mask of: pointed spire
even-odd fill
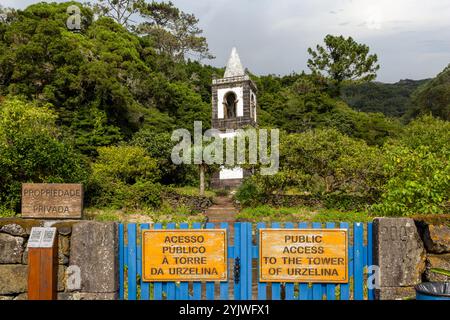
[[[240,60],[239,56],[235,47],[233,47],[225,72],[224,77],[225,78],[240,76],[244,76],[245,72]]]

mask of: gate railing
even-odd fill
[[[255,225],[244,222],[231,225],[227,223],[214,224],[209,222],[205,225],[194,223],[190,229],[227,229],[228,234],[233,229],[234,242],[228,243],[227,250],[229,278],[227,282],[142,282],[142,271],[141,231],[150,228],[150,224],[119,224],[119,298],[130,300],[212,300],[216,299],[225,300],[233,299],[238,300],[278,300],[282,299],[289,300],[374,300],[374,294],[373,289],[367,285],[368,267],[372,265],[372,223],[355,223],[351,224],[343,222],[339,224],[329,223],[297,223],[275,223],[269,224],[259,223]],[[349,238],[348,257],[349,282],[345,284],[323,283],[267,283],[258,281],[258,261],[259,255],[258,232],[260,228],[312,229],[327,228],[331,229],[338,228],[347,229]],[[189,225],[185,223],[178,224],[168,223],[165,229],[188,229]],[[163,224],[155,223],[152,229],[163,229]]]

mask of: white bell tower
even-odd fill
[[[223,132],[222,137],[230,137],[224,132],[228,129],[239,129],[250,126],[257,127],[257,88],[255,84],[246,73],[243,67],[236,48],[233,48],[225,70],[224,78],[218,79],[214,79],[212,85],[212,127]],[[213,186],[217,188],[235,187],[239,185],[246,174],[243,169],[239,167],[231,169],[222,168],[218,174],[213,176]]]

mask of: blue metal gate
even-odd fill
[[[225,300],[250,300],[254,299],[263,300],[362,300],[366,299],[373,300],[375,292],[367,287],[367,267],[372,265],[372,223],[342,223],[338,224],[330,223],[297,223],[273,223],[269,225],[262,223],[255,225],[248,223],[235,223],[231,226],[224,222],[219,225],[194,223],[191,229],[213,229],[217,227],[223,229],[234,229],[234,240],[232,244],[228,242],[228,258],[229,270],[233,276],[226,282],[157,282],[151,283],[142,281],[141,231],[150,228],[150,224],[129,224],[119,224],[119,298],[131,300],[212,300],[216,299]],[[260,228],[312,229],[329,228],[338,228],[347,229],[349,237],[348,258],[349,282],[345,284],[321,283],[271,283],[259,282],[257,278],[257,271],[259,250],[257,233]],[[165,229],[189,229],[189,225],[185,223],[180,224],[168,223]],[[163,229],[163,225],[158,223],[153,225],[153,229]]]

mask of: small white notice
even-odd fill
[[[31,231],[31,232],[27,246],[29,248],[49,248],[53,247],[56,235],[56,228],[54,227],[33,227]]]

